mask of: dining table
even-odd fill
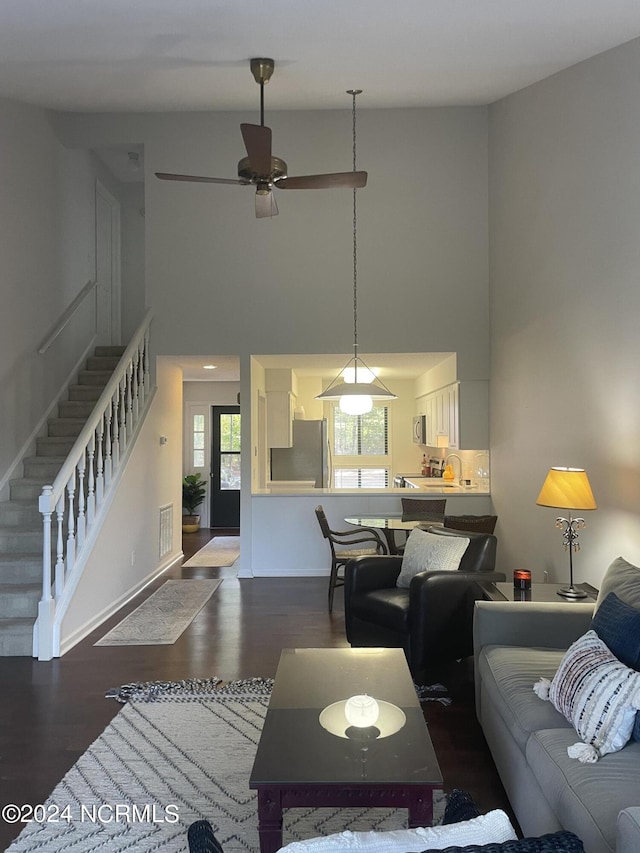
[[[399,550],[395,535],[399,531],[409,532],[417,526],[443,526],[442,522],[432,521],[426,518],[420,519],[408,519],[400,513],[380,515],[346,516],[345,522],[351,525],[379,529],[385,537],[390,554],[398,554]]]

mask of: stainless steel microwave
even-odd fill
[[[426,423],[426,415],[413,416],[413,443],[422,445],[426,445],[426,434],[427,430]]]

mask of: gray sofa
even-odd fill
[[[552,679],[567,647],[589,630],[593,613],[611,590],[623,601],[640,609],[640,570],[619,558],[608,568],[596,603],[563,602],[553,603],[476,601],[474,623],[475,690],[477,714],[509,800],[526,837],[567,829],[581,837],[586,853],[638,853],[640,849],[640,742],[632,740],[620,751],[603,756],[596,764],[584,764],[567,756],[567,748],[579,740],[572,726],[550,703],[541,701],[531,687],[541,677]]]

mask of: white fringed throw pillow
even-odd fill
[[[594,763],[603,755],[622,749],[630,738],[637,711],[640,707],[640,673],[628,668],[616,658],[594,631],[590,630],[570,646],[562,660],[553,680],[542,679],[533,686],[534,692],[542,699],[551,701],[554,706],[574,727],[582,742],[569,747],[568,754],[584,763]]]
[[[452,571],[457,569],[470,541],[468,537],[437,535],[415,527],[411,532],[406,543],[402,561],[401,570],[396,583],[397,587],[409,588],[412,577],[419,572],[439,570],[445,570]]]
[[[360,832],[346,831],[322,837],[293,842],[280,849],[280,853],[345,853],[418,853],[425,850],[441,850],[453,846],[481,845],[515,840],[517,836],[505,812],[501,810],[494,810],[488,813],[469,820],[449,825],[402,830]]]

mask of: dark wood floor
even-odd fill
[[[319,578],[236,579],[233,568],[175,568],[145,589],[140,595],[59,660],[41,662],[28,658],[0,658],[0,682],[3,691],[0,706],[0,804],[42,803],[59,780],[122,707],[104,695],[109,688],[133,681],[166,680],[218,676],[226,681],[255,676],[274,677],[282,647],[346,647],[341,589],[337,593],[332,616],[327,613],[327,579]],[[445,677],[454,704],[425,703],[424,711],[443,774],[446,790],[461,786],[472,793],[482,812],[502,807],[513,817],[474,713],[472,676],[469,666],[457,663]],[[159,646],[93,647],[95,642],[169,578],[218,577],[225,581],[175,644]],[[202,547],[212,535],[230,535],[238,531],[205,530],[183,536],[185,560]],[[19,833],[20,826],[0,822],[0,850]]]

